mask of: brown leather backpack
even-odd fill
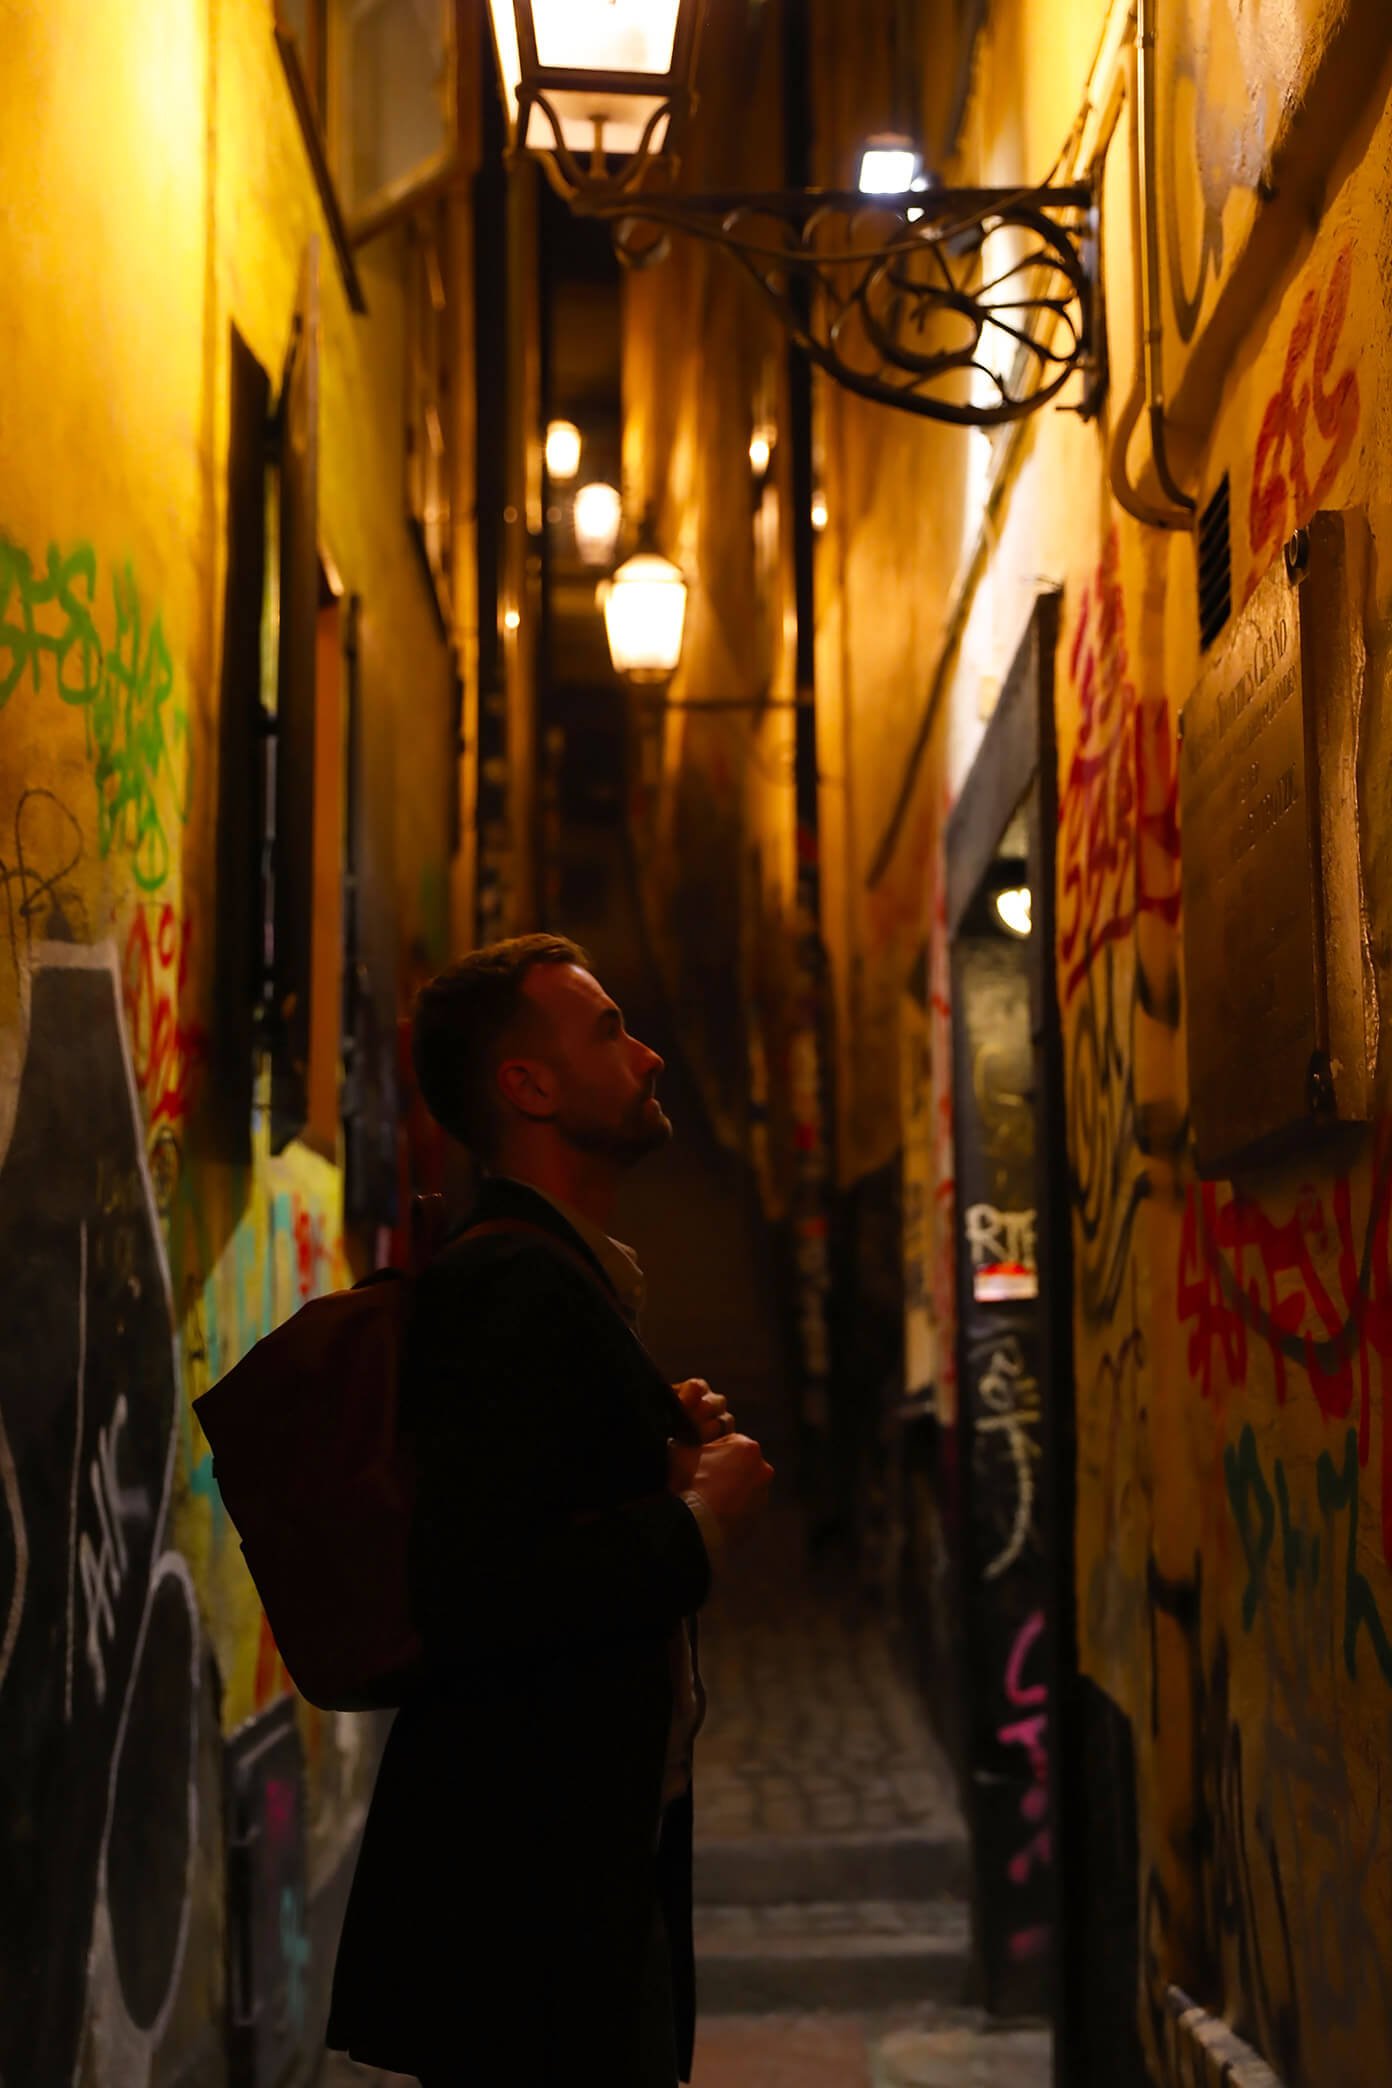
[[[400,1429],[402,1374],[417,1275],[443,1240],[440,1198],[413,1214],[414,1272],[380,1269],[353,1288],[312,1300],[262,1340],[193,1406],[214,1453],[213,1471],[281,1655],[298,1691],[319,1708],[356,1710],[400,1704],[421,1664],[424,1648],[411,1614],[407,1560],[417,1481],[410,1444]],[[513,1233],[536,1238],[599,1280],[554,1234],[522,1222],[492,1219],[470,1229],[468,1237]]]

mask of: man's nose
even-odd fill
[[[655,1076],[661,1074],[665,1069],[665,1063],[661,1056],[649,1046],[640,1043],[640,1048],[646,1072]]]

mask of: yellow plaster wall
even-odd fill
[[[1100,424],[1044,413],[1014,445],[927,430],[819,388],[829,526],[818,555],[818,679],[827,934],[836,976],[841,1179],[851,1181],[903,1145],[910,1381],[935,1363],[938,1413],[954,1421],[950,1036],[941,875],[942,826],[1041,589],[1061,589],[1059,929],[1073,1229],[1078,1455],[1077,1589],[1082,1666],[1128,1717],[1137,1756],[1140,1968],[1136,2011],[1155,2079],[1179,2078],[1165,2052],[1164,1993],[1175,1982],[1260,2048],[1290,2088],[1349,2088],[1392,2067],[1385,1996],[1392,1918],[1377,1801],[1392,1745],[1392,1575],[1384,1542],[1389,1170],[1385,1073],[1374,1128],[1348,1153],[1315,1152],[1238,1185],[1198,1186],[1189,1146],[1176,777],[1176,718],[1200,670],[1193,543],[1133,523],[1109,493],[1107,447],[1135,367],[1126,112],[1107,155],[1102,221],[1112,389]],[[1231,0],[1178,0],[1157,10],[1165,344],[1176,462],[1201,500],[1230,475],[1235,599],[1242,601],[1294,527],[1318,507],[1361,507],[1371,522],[1359,830],[1382,1008],[1389,1006],[1388,604],[1392,144],[1385,10],[1295,0],[1273,9]],[[957,178],[1005,183],[1044,176],[1075,123],[1106,9],[997,0],[978,50]],[[856,136],[876,127],[882,82],[849,21],[821,14],[820,177],[844,179]],[[940,668],[937,707],[887,854],[882,845]],[[986,486],[1005,461],[1004,491],[989,511],[979,575],[969,569]],[[960,601],[961,627],[944,666],[941,636]],[[1136,435],[1130,470],[1147,478],[1145,436]]]
[[[24,1063],[29,985],[38,946],[60,936],[113,949],[149,1173],[170,1278],[179,1375],[171,1516],[163,1537],[191,1566],[202,1642],[217,1663],[224,1733],[288,1687],[217,1494],[190,1401],[303,1298],[346,1281],[340,1168],[296,1144],[273,1160],[259,1120],[248,1174],[214,1163],[201,1137],[215,888],[214,825],[230,324],[278,382],[306,240],[318,236],[323,311],[319,529],[348,592],[361,595],[369,870],[399,945],[442,955],[448,928],[448,657],[404,518],[404,349],[400,235],[386,234],[358,257],[371,316],[349,312],[273,40],[270,0],[156,0],[141,9],[59,0],[45,7],[5,6],[0,108],[5,207],[0,233],[0,867],[0,1155],[8,1147]],[[180,2048],[217,2024],[220,1872],[215,1861],[200,1881],[170,2027],[132,2047],[120,2012],[88,2032],[88,2077],[127,2085],[175,2064]],[[311,1883],[343,1852],[372,1765],[356,1723],[301,1710],[310,1781]],[[221,1830],[205,1796],[204,1837],[215,1859]]]

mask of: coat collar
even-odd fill
[[[456,1229],[456,1237],[474,1223],[499,1219],[515,1219],[553,1234],[574,1252],[581,1254],[594,1270],[622,1310],[624,1303],[611,1275],[589,1242],[566,1217],[552,1200],[525,1184],[511,1179],[491,1176],[484,1179],[475,1206]]]

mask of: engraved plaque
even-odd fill
[[[1366,1118],[1369,1086],[1363,1002],[1361,904],[1353,749],[1362,660],[1358,599],[1349,586],[1351,523],[1341,515],[1320,515],[1288,548],[1287,558],[1262,581],[1214,655],[1183,713],[1180,764],[1185,973],[1191,1107],[1200,1171],[1211,1176],[1323,1122]]]

